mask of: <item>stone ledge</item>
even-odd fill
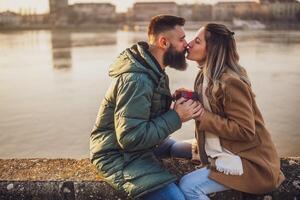
[[[0,200],[11,199],[16,199],[20,200],[25,199],[54,199],[52,200],[69,199],[83,200],[90,199],[123,200],[127,198],[123,194],[117,193],[109,184],[105,183],[97,173],[95,167],[91,165],[88,159],[77,160],[73,159],[0,159]],[[282,170],[286,177],[285,182],[274,192],[259,196],[247,194],[236,191],[228,191],[210,195],[212,199],[229,200],[227,199],[244,200],[256,200],[260,199],[269,200],[274,199],[295,200],[300,199],[300,157],[281,158]],[[197,166],[194,165],[187,160],[181,159],[164,159],[163,163],[171,172],[176,174],[180,177],[190,171],[195,170]]]

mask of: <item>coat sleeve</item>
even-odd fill
[[[156,145],[172,133],[180,128],[182,123],[178,115],[174,110],[170,110],[160,116],[150,120],[150,115],[151,101],[153,93],[153,89],[143,81],[139,80],[134,81],[130,81],[125,83],[120,86],[117,93],[115,115],[114,121],[116,134],[119,145],[124,149],[130,151],[134,151],[151,148]]]
[[[252,97],[250,89],[244,82],[236,78],[230,77],[225,82],[225,96],[224,111],[226,117],[222,117],[216,114],[206,111],[201,120],[200,124],[198,128],[201,130],[208,131],[217,135],[222,138],[230,140],[239,141],[252,141],[255,137],[255,122],[253,110],[252,105]]]

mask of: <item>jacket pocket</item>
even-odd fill
[[[223,138],[222,145],[223,146],[230,151],[235,154],[237,154],[241,152],[247,151],[257,147],[261,144],[261,140],[260,140],[259,136],[256,136],[254,140],[249,142],[240,142],[229,140],[224,140]]]

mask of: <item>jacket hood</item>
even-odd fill
[[[131,72],[140,73],[145,73],[149,75],[155,82],[158,82],[161,76],[163,76],[164,71],[162,71],[156,62],[156,60],[154,61],[154,57],[152,56],[148,50],[149,48],[148,44],[145,42],[138,42],[138,43],[129,48],[128,48],[121,53],[117,58],[114,63],[110,66],[109,71],[109,76],[114,78],[124,73],[133,73]]]

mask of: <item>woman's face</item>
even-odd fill
[[[206,45],[204,33],[205,33],[204,27],[203,27],[199,29],[195,37],[192,41],[189,42],[188,47],[189,47],[188,52],[187,59],[195,61],[199,63],[203,62],[205,60],[206,54]]]

